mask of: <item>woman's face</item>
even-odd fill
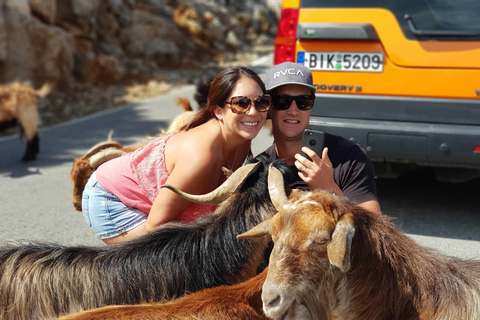
[[[234,113],[230,108],[228,103],[222,108],[218,107],[216,111],[217,117],[220,121],[222,121],[226,130],[230,134],[238,135],[246,140],[251,140],[256,137],[256,136],[266,121],[267,112],[259,112],[252,103],[251,106],[247,113],[241,114]],[[231,97],[244,96],[252,100],[256,97],[264,94],[260,86],[252,79],[245,77],[241,77],[234,87],[226,102],[230,102]]]

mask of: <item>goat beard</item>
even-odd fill
[[[283,320],[304,320],[315,319],[310,316],[310,313],[308,309],[302,304],[300,304],[296,299],[291,305],[286,312],[280,319]]]
[[[305,310],[306,314],[305,319],[327,320],[336,319],[335,310],[339,303],[337,296],[333,293],[337,291],[335,288],[342,285],[342,279],[344,275],[339,269],[333,266],[327,261],[323,261],[328,264],[327,271],[318,273],[325,275],[321,277],[315,278],[314,277],[312,282],[306,283],[303,286],[304,290],[299,295],[297,304]],[[323,289],[319,290],[318,284],[320,283]],[[325,266],[318,266],[319,269],[325,269]],[[330,295],[325,295],[325,292],[330,292]],[[329,287],[331,289],[325,289],[325,287]],[[334,278],[334,282],[330,280]]]

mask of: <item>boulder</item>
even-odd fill
[[[74,63],[74,43],[72,35],[57,27],[46,25],[31,15],[27,15],[13,8],[7,8],[4,12],[4,21],[3,26],[5,49],[3,56],[3,66],[0,72],[1,82],[9,82],[14,80],[29,81],[36,87],[40,86],[47,81],[56,83],[61,86],[66,83],[72,74]]]
[[[114,56],[102,55],[95,55],[90,52],[83,55],[79,55],[77,58],[75,71],[78,79],[81,83],[88,84],[105,84],[109,85],[121,82],[124,78],[125,74],[125,70],[119,61]]]
[[[99,16],[100,10],[100,0],[57,0],[57,13],[56,24],[60,26],[75,37],[85,37],[94,39],[96,36],[96,31],[97,19]]]
[[[56,19],[57,7],[57,0],[29,0],[30,9],[32,14],[33,15],[39,18],[45,22],[51,25],[55,23]]]
[[[5,7],[11,10],[13,10],[24,15],[30,15],[30,6],[28,0],[5,0]]]

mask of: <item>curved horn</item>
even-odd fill
[[[83,159],[87,159],[89,158],[101,150],[109,148],[113,148],[118,149],[123,148],[123,145],[118,142],[112,140],[113,132],[115,131],[111,130],[110,130],[107,137],[107,140],[102,142],[98,143],[88,150],[86,154],[81,158]]]
[[[90,158],[89,160],[89,164],[95,169],[103,163],[107,161],[121,156],[125,154],[126,154],[126,152],[122,150],[116,149],[108,149],[97,153]]]
[[[274,206],[278,211],[288,202],[288,198],[285,192],[284,181],[282,173],[276,168],[271,164],[269,168],[268,179],[268,188],[270,197],[272,202]]]
[[[91,157],[100,151],[108,148],[112,148],[119,149],[124,147],[119,142],[113,141],[105,141],[97,144],[88,150],[86,154],[81,158],[86,159],[87,159]]]
[[[167,188],[174,192],[183,198],[187,200],[201,204],[214,205],[219,204],[225,200],[239,188],[248,176],[257,171],[261,163],[258,162],[254,164],[248,164],[237,169],[224,183],[214,190],[209,193],[202,195],[194,195],[183,192],[170,185],[163,185],[162,188]]]
[[[233,171],[232,170],[222,166],[222,171],[227,179],[233,174]]]

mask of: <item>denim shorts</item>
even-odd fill
[[[120,201],[117,197],[103,188],[96,180],[96,172],[94,172],[89,179],[84,189],[82,199],[82,209],[84,217],[92,230],[101,239],[105,239],[114,237],[126,232],[146,222],[147,218],[147,214],[135,208],[127,206]]]

